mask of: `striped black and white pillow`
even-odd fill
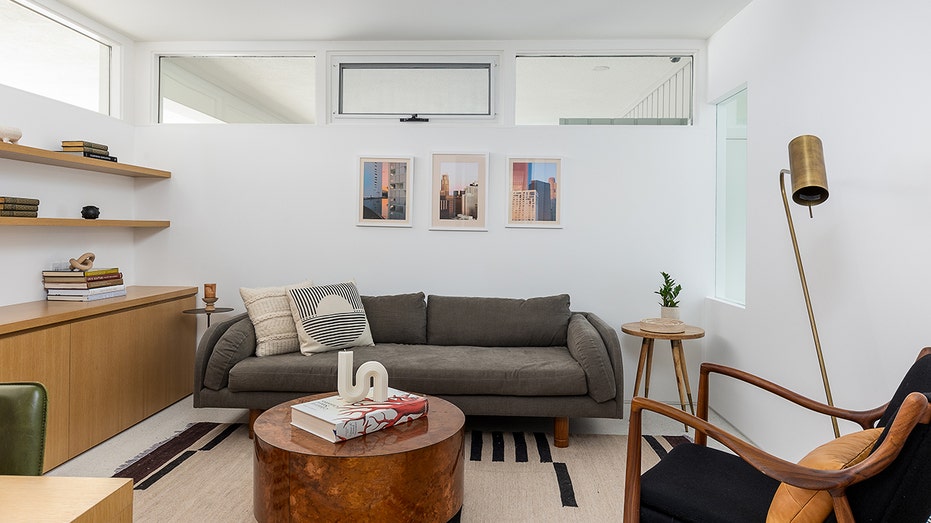
[[[360,295],[354,283],[347,282],[335,284],[318,286],[303,285],[290,286],[287,291],[292,315],[294,319],[302,353],[307,354],[360,346],[369,346],[374,344]]]

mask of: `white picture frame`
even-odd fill
[[[364,156],[359,158],[358,165],[357,226],[390,227],[412,227],[413,157]]]
[[[562,228],[562,218],[560,209],[562,181],[561,175],[562,159],[557,157],[510,157],[507,164],[507,228]]]

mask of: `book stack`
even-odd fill
[[[97,143],[88,141],[78,140],[72,141],[62,140],[62,152],[75,155],[103,160],[117,162],[117,157],[110,155],[107,145]]]
[[[4,196],[0,196],[0,216],[11,217],[37,217],[39,200],[34,198]]]
[[[42,272],[44,286],[47,292],[47,301],[91,301],[127,295],[121,271],[117,268],[102,268],[85,271],[66,271],[47,270]]]
[[[375,402],[371,395],[359,402],[349,403],[342,400],[338,395],[293,405],[291,415],[291,424],[296,427],[334,443],[347,440],[414,420],[426,415],[428,410],[428,398],[394,389],[388,388],[388,398],[383,402]]]

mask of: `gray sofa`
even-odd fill
[[[623,376],[620,347],[616,331],[594,314],[570,311],[568,295],[521,299],[430,296],[426,302],[422,293],[387,296],[362,296],[363,303],[375,345],[353,348],[355,367],[369,360],[378,360],[387,368],[390,387],[441,397],[458,406],[467,415],[554,417],[554,438],[557,446],[568,446],[568,417],[623,418]],[[255,331],[248,315],[242,314],[208,327],[197,348],[195,362],[194,407],[250,408],[252,422],[264,409],[307,394],[336,391],[337,351],[305,355],[300,352],[259,357],[255,356]]]

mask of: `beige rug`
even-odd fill
[[[569,448],[554,448],[551,433],[467,432],[465,446],[465,490],[460,522],[595,522],[619,520],[622,510],[627,436],[572,434]],[[252,511],[252,444],[243,425],[198,423],[119,471],[114,475],[134,478],[134,522],[254,522]],[[644,470],[654,464],[674,445],[686,440],[682,437],[644,436],[643,441]]]

